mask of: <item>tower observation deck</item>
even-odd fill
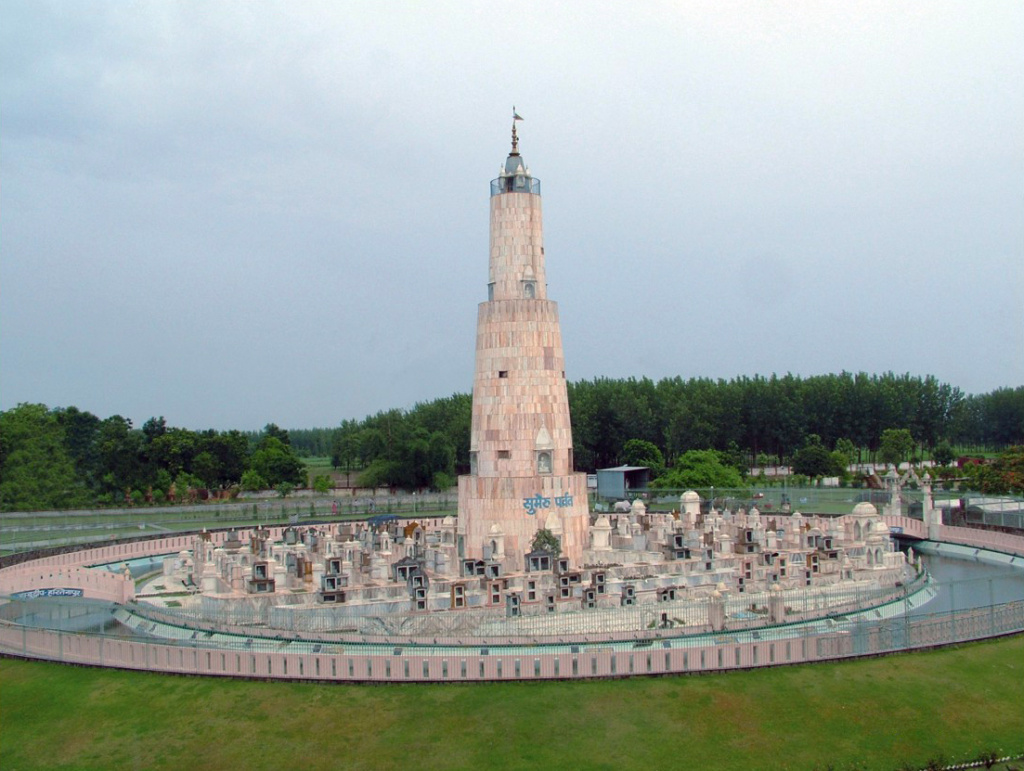
[[[578,567],[588,543],[589,517],[585,474],[574,473],[571,428],[557,303],[547,298],[540,187],[518,151],[518,139],[514,122],[512,148],[496,179],[491,182],[489,272],[486,301],[479,305],[478,314],[470,450],[471,473],[460,477],[458,529],[462,557],[500,562],[505,573],[523,570],[532,539],[539,529],[548,529],[561,541],[561,555]]]

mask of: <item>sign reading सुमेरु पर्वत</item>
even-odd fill
[[[550,508],[552,500],[552,498],[543,496],[539,493],[531,498],[523,498],[523,505],[530,516],[534,516],[537,510]],[[562,508],[573,506],[573,495],[567,494],[553,497],[553,499],[556,507]]]

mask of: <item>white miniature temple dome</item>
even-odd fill
[[[442,522],[442,526],[448,527],[452,526],[456,524],[455,518],[451,515],[448,515],[443,518]]]
[[[852,512],[854,516],[867,517],[874,517],[878,515],[876,507],[869,502],[861,502],[856,505]]]
[[[700,497],[698,493],[692,490],[688,490],[681,495],[681,503],[685,504],[688,503],[700,503]]]
[[[631,507],[631,514],[638,515],[642,515],[646,513],[646,507],[641,499],[637,498],[632,502]]]
[[[503,535],[503,531],[497,523],[493,523],[489,529],[489,535]]]

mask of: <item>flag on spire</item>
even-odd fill
[[[513,120],[516,121],[520,121],[524,120],[516,111],[514,105],[513,108]]]

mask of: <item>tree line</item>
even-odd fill
[[[305,466],[292,449],[288,432],[271,423],[258,435],[246,435],[239,431],[195,431],[167,426],[163,417],[148,419],[141,428],[134,428],[132,421],[117,414],[104,419],[75,407],[50,409],[43,404],[21,404],[0,414],[0,510],[28,510],[185,501],[198,490],[292,486],[306,484]]]
[[[1024,444],[1024,386],[970,396],[932,376],[844,373],[801,378],[794,375],[724,379],[691,378],[583,380],[568,384],[576,468],[585,471],[661,457],[661,474],[670,472],[687,452],[713,450],[733,468],[796,462],[806,469],[835,468],[844,457],[853,462],[894,457],[906,445],[945,455],[951,446],[993,450]],[[262,432],[199,431],[168,427],[163,418],[150,418],[140,429],[119,415],[104,419],[78,409],[24,404],[0,414],[0,506],[4,508],[52,508],[122,502],[127,497],[166,500],[171,491],[202,487],[221,489],[306,484],[301,456],[330,456],[334,468],[359,472],[359,486],[447,489],[459,473],[468,473],[471,395],[455,394],[403,409],[386,410],[360,420],[344,420],[338,427],[282,430],[270,423]]]
[[[886,430],[907,430],[915,446],[932,452],[943,443],[974,450],[997,450],[1024,442],[1024,387],[998,389],[985,395],[965,395],[958,389],[931,376],[850,374],[844,373],[802,378],[796,376],[744,377],[726,380],[668,378],[656,382],[646,378],[581,380],[568,385],[576,468],[589,471],[626,462],[625,443],[638,439],[657,447],[669,464],[686,451],[711,449],[737,456],[739,466],[787,463],[809,443],[851,453],[851,462],[880,459]],[[382,458],[391,464],[401,463],[410,451],[405,442],[415,436],[422,457],[422,442],[432,437],[453,454],[455,474],[467,472],[472,397],[466,393],[415,405],[410,411],[388,410],[359,421],[344,421],[339,428],[292,431],[294,447],[301,454],[321,454],[328,445],[334,466],[340,468],[363,468]]]
[[[655,444],[669,460],[689,450],[743,451],[750,465],[757,465],[759,457],[778,463],[786,462],[813,434],[830,449],[841,439],[849,440],[863,454],[878,453],[886,429],[907,429],[918,446],[931,450],[944,440],[954,445],[998,449],[1024,441],[1024,387],[999,389],[983,396],[968,396],[931,376],[850,374],[844,373],[801,378],[796,376],[742,377],[726,380],[668,378],[655,382],[648,379],[598,379],[570,384],[569,391],[577,466],[588,469],[616,465],[626,441],[639,438]]]

